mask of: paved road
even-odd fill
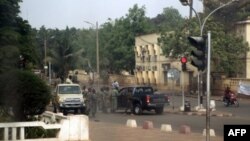
[[[204,113],[198,115],[197,112],[190,113],[180,112],[179,111],[178,105],[173,111],[171,106],[167,106],[169,107],[166,107],[166,112],[162,115],[155,115],[154,112],[147,112],[140,116],[130,115],[129,115],[122,113],[110,114],[106,114],[98,113],[96,119],[102,122],[108,123],[112,123],[121,125],[125,125],[126,121],[129,119],[134,119],[137,121],[138,125],[142,125],[144,121],[148,120],[153,122],[155,128],[161,129],[160,128],[162,124],[171,124],[173,129],[173,130],[178,131],[181,125],[187,125],[191,127],[192,132],[197,133],[202,133],[203,129],[207,128],[206,127],[206,119],[205,112],[202,112]],[[249,103],[245,102],[242,101],[241,107],[237,108],[235,108],[231,107],[227,108],[222,105],[221,101],[216,101],[216,104],[218,109],[214,112],[212,112],[210,127],[215,130],[216,135],[221,136],[223,136],[223,129],[225,124],[249,124],[250,122],[250,113],[247,114],[243,112],[248,109],[249,105]],[[195,105],[196,103],[196,99],[190,98],[189,98],[193,103],[191,104]],[[181,97],[176,97],[176,101],[181,101]],[[178,102],[176,102],[176,106],[178,104]],[[231,112],[233,113],[235,114],[231,114]],[[180,102],[179,105],[181,105]]]
[[[177,131],[168,132],[164,132],[157,128],[149,129],[144,129],[140,126],[139,126],[135,128],[128,127],[124,125],[113,123],[109,123],[101,121],[96,121],[92,119],[91,121],[90,119],[90,140],[93,141],[205,141],[206,137],[201,134],[194,133],[186,134],[182,134]],[[222,137],[215,136],[217,137],[210,137],[210,141],[223,141]]]
[[[181,104],[181,97],[176,95],[175,99],[175,103],[176,107],[174,111],[171,106],[167,106],[165,111],[163,115],[155,115],[154,112],[149,112],[142,115],[141,116],[129,115],[122,113],[108,114],[104,114],[100,112],[97,113],[97,117],[94,119],[90,118],[90,137],[92,141],[100,141],[98,140],[106,141],[106,139],[110,141],[114,141],[119,139],[119,141],[125,140],[129,137],[132,137],[126,140],[140,140],[140,139],[147,140],[143,137],[153,140],[154,136],[160,136],[159,141],[163,138],[166,141],[166,139],[170,138],[170,141],[179,141],[175,136],[185,138],[185,139],[191,135],[179,135],[178,131],[181,125],[187,125],[191,127],[192,134],[197,136],[194,137],[200,141],[206,139],[201,135],[203,130],[206,126],[206,118],[204,113],[198,115],[197,112],[189,113],[178,112],[178,108]],[[212,112],[213,114],[210,125],[211,129],[215,129],[216,136],[211,139],[221,141],[223,140],[223,128],[225,124],[250,124],[250,115],[249,108],[250,104],[249,100],[242,99],[240,102],[240,108],[228,107],[224,107],[221,101],[216,101],[216,112]],[[173,133],[165,133],[160,131],[161,124],[168,124],[172,125]],[[129,128],[125,126],[128,119],[135,119],[137,122],[138,128],[134,129]],[[143,124],[146,120],[152,121],[154,125],[154,129],[150,129],[150,131],[141,128]],[[192,106],[197,105],[197,99],[192,98],[188,98],[191,102]],[[219,115],[222,113],[228,113],[233,116],[213,116],[215,115]],[[114,140],[110,140],[111,137]],[[153,131],[151,135],[151,130]],[[146,136],[150,135],[150,137]]]

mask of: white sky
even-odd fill
[[[179,0],[24,0],[20,5],[20,15],[23,19],[28,20],[32,27],[39,28],[43,25],[47,28],[52,28],[65,29],[66,26],[80,28],[87,28],[91,26],[83,21],[88,21],[95,24],[97,20],[100,25],[107,21],[108,18],[115,19],[124,16],[128,13],[128,9],[133,7],[133,5],[137,3],[139,7],[145,5],[146,9],[146,16],[151,18],[163,12],[163,8],[170,7],[177,8],[184,17],[188,17],[189,13],[189,7],[182,6]],[[194,8],[197,12],[202,11],[202,7],[201,0],[194,0]]]

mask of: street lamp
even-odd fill
[[[45,75],[45,79],[47,76],[47,67],[48,69],[47,64],[47,38],[45,34],[44,41],[44,63]]]
[[[186,6],[189,5],[189,1],[187,0],[181,0],[179,1],[183,4],[182,5]]]
[[[98,23],[97,21],[95,26],[93,23],[86,21],[84,21],[84,22],[93,26],[94,27],[96,27],[96,64],[97,74],[100,75],[99,62],[99,40],[98,27]],[[99,89],[99,80],[97,77],[98,87]]]
[[[193,0],[181,0],[179,1],[183,4],[182,5],[186,6],[189,5],[190,7],[190,12],[189,17],[191,20],[192,16],[192,10],[194,10],[193,7]],[[197,14],[196,13],[196,15],[197,15]]]
[[[95,26],[93,23],[86,21],[84,21],[84,22],[89,24],[93,26],[94,27],[96,27],[96,62],[97,74],[99,74],[99,43],[98,28],[98,23],[97,21]]]
[[[47,42],[48,38],[46,34],[45,33],[44,40],[44,63],[45,75],[45,79],[47,79],[47,72],[48,68],[47,63]],[[51,84],[51,63],[49,60],[49,84]],[[50,38],[49,36],[49,39],[53,39],[54,37],[55,36],[51,36]]]

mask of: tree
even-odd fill
[[[204,29],[205,29],[204,34],[208,30],[212,31],[212,57],[213,70],[211,71],[218,72],[224,72],[227,76],[234,77],[238,75],[243,75],[243,69],[240,69],[244,66],[244,62],[245,54],[248,50],[248,46],[246,42],[239,36],[235,35],[234,31],[236,22],[246,19],[250,12],[250,2],[245,1],[241,1],[239,4],[235,3],[221,9],[212,15],[209,19]],[[206,1],[205,4],[206,9],[205,12],[208,13],[218,7],[221,1]],[[230,1],[229,0],[224,0],[221,2],[226,3]],[[203,14],[206,15],[208,14]]]
[[[217,12],[216,11],[213,15],[213,17],[215,21],[218,21],[224,25],[224,28],[226,32],[230,31],[232,30],[236,22],[244,20],[246,20],[250,13],[250,1],[246,0],[240,0],[239,2],[235,2],[225,7],[224,7]],[[219,0],[214,0],[212,1],[204,1],[205,9],[205,13],[209,13],[222,4],[220,3],[226,3],[232,1],[230,0],[223,0],[217,1]]]
[[[100,36],[101,38],[101,45],[104,49],[103,52],[107,52],[103,54],[109,54],[107,55],[106,55],[107,61],[105,65],[109,68],[109,72],[112,73],[119,73],[124,70],[128,71],[133,73],[133,70],[135,66],[134,48],[135,42],[135,37],[139,35],[146,34],[150,32],[152,32],[152,28],[148,18],[145,15],[145,8],[143,5],[141,8],[134,4],[133,8],[130,8],[128,14],[126,14],[126,16],[104,24],[103,28],[101,31],[103,35],[107,35],[107,37],[104,37]],[[106,31],[111,32],[109,33],[105,33]]]
[[[96,30],[91,28],[89,29],[83,29],[77,32],[76,45],[80,50],[80,47],[83,51],[81,55],[81,61],[78,66],[80,67],[78,68],[82,68],[88,72],[94,72],[92,71],[97,70],[96,67]],[[98,55],[102,56],[100,58],[100,65],[104,62],[103,55],[104,57],[102,47],[100,44],[101,47],[99,48],[101,53]],[[102,38],[102,35],[99,35],[99,38]]]
[[[70,30],[67,26],[66,30],[62,31],[58,31],[58,32],[57,36],[55,36],[55,46],[52,45],[50,51],[48,55],[48,60],[50,60],[54,67],[54,71],[60,76],[63,81],[68,75],[69,70],[72,70],[78,67],[82,60],[82,54],[84,50],[84,49],[78,46],[77,46],[76,42],[77,36],[77,32],[75,28],[71,28]]]
[[[159,14],[154,18],[151,19],[151,22],[157,27],[155,27],[158,31],[163,32],[174,31],[178,29],[183,28],[184,20],[178,10],[172,7],[168,7],[163,9],[163,13]]]
[[[16,25],[16,19],[19,12],[19,8],[18,4],[19,0],[1,0],[0,3],[0,73],[1,73],[11,68],[15,68],[16,66],[17,61],[19,57],[19,51],[17,46],[18,44],[19,35],[18,32],[17,33],[15,29]]]
[[[44,112],[46,108],[50,101],[51,95],[50,89],[46,83],[37,76],[31,72],[27,71],[9,71],[9,72],[2,74],[0,77],[1,81],[2,80],[9,80],[4,82],[2,81],[0,83],[1,90],[0,91],[0,101],[1,107],[6,107],[1,109],[10,110],[9,107],[12,108],[12,112],[14,113],[14,117],[15,121],[23,121],[27,120],[29,116],[33,117],[32,116],[40,114]]]
[[[186,37],[188,36],[187,33],[188,33],[187,28],[188,23],[191,23],[191,21],[186,20],[186,24],[184,18],[182,18],[178,11],[179,10],[177,10],[173,8],[165,8],[163,12],[161,17],[163,17],[161,23],[160,28],[161,26],[161,36],[158,40],[166,57],[169,57],[176,58],[180,55],[184,54],[188,49],[188,45]]]
[[[18,3],[22,1],[20,0],[1,0],[0,3],[0,73],[2,73],[7,70],[12,69],[16,69],[17,67],[17,63],[20,55],[21,55],[31,64],[35,64],[36,62],[36,57],[34,52],[34,48],[32,39],[31,28],[27,21],[25,21],[21,18],[18,15],[19,11],[19,7]]]
[[[242,68],[245,66],[244,62],[245,54],[249,49],[248,48],[248,44],[244,41],[242,37],[240,37],[234,33],[233,32],[229,33],[225,32],[224,29],[224,25],[221,25],[223,24],[216,22],[212,21],[208,23],[206,28],[212,31],[211,33],[212,35],[212,56],[211,56],[213,67],[211,71],[214,72],[224,72],[227,76],[232,77],[236,77],[237,75],[241,75],[245,72]]]

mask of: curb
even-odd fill
[[[206,116],[206,112],[200,112],[194,111],[188,112],[178,111],[166,110],[163,112],[173,114],[185,115],[192,116]],[[210,111],[210,115],[214,117],[232,117],[233,115],[232,113],[228,113],[214,112],[213,114],[213,110],[211,113]]]
[[[178,130],[179,131],[173,131],[172,128],[171,124],[161,124],[160,131],[163,132],[170,133],[174,133],[174,132],[180,135],[182,134],[186,135],[190,135],[192,134],[191,127],[187,125],[184,125],[186,124],[180,126]],[[142,127],[141,129],[145,129],[148,130],[153,129],[157,129],[159,128],[154,128],[153,123],[154,122],[150,121],[147,120],[143,122]],[[216,136],[215,131],[214,129],[210,129],[210,134],[213,138],[214,137]],[[134,119],[127,119],[127,122],[126,127],[129,127],[128,124],[128,122],[132,121],[136,123],[136,120]],[[204,136],[206,135],[206,129],[202,129],[204,130],[200,133],[196,133],[201,135]],[[137,127],[130,127],[131,128],[135,128],[139,129],[140,125],[139,127],[135,126]]]

